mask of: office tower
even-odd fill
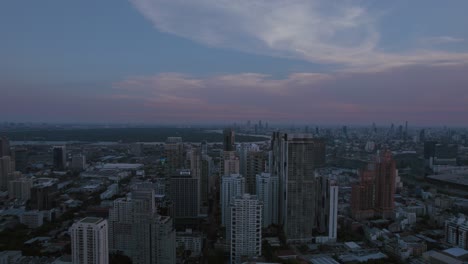
[[[221,188],[221,197],[220,202],[222,222],[222,226],[227,226],[230,222],[230,205],[233,198],[234,197],[243,195],[245,192],[245,178],[238,174],[231,174],[222,177]]]
[[[12,164],[10,156],[2,156],[4,157],[0,157],[0,191],[7,191],[8,189],[8,182],[13,179],[12,178]]]
[[[235,151],[235,132],[230,128],[226,128],[223,132],[223,150],[226,151]]]
[[[377,158],[376,164],[375,199],[375,207],[377,215],[378,215],[384,218],[390,218],[393,216],[394,204],[395,187],[396,169],[396,163],[393,159],[392,155],[390,151],[383,151]]]
[[[72,225],[70,229],[72,248],[72,264],[108,264],[109,260],[108,245],[108,227],[107,220],[101,218],[91,217],[87,217]]]
[[[10,156],[10,144],[8,138],[4,136],[1,136],[0,139],[0,158],[6,156]]]
[[[316,242],[321,243],[336,242],[337,236],[337,229],[338,195],[338,187],[335,181],[330,179],[328,176],[318,174],[316,176],[316,199],[315,228],[315,232]]]
[[[31,196],[31,189],[33,185],[33,180],[30,178],[24,177],[12,180],[9,181],[8,192],[9,197],[13,199],[17,199],[21,201],[25,202],[29,200]]]
[[[175,217],[176,219],[181,218],[197,218],[200,211],[199,180],[200,179],[192,177],[190,170],[182,170],[171,177],[170,182],[170,199],[174,202]]]
[[[168,137],[165,144],[164,149],[166,160],[169,175],[175,173],[177,170],[185,168],[185,163],[184,165],[185,160],[184,153],[184,146],[182,142],[182,138],[180,137]]]
[[[419,136],[420,143],[421,142],[423,142],[423,144],[426,140],[426,136],[425,129],[421,129]]]
[[[156,213],[153,189],[142,189],[133,190],[131,198],[122,198],[116,199],[109,213],[109,247],[111,252],[121,252],[125,255],[131,258],[132,262],[136,264],[168,263],[175,263],[176,254],[175,233],[171,217],[161,216]]]
[[[256,175],[256,195],[259,201],[261,201],[263,205],[262,216],[263,227],[265,228],[273,224],[278,224],[278,192],[279,188],[278,183],[278,176],[273,176],[269,173],[262,173]]]
[[[53,154],[53,163],[54,169],[61,170],[65,170],[66,168],[66,164],[67,160],[66,159],[66,147],[64,146],[54,146],[52,150]]]
[[[231,264],[238,264],[243,263],[250,258],[259,257],[261,254],[262,236],[261,232],[262,214],[262,205],[256,198],[256,196],[252,196],[248,194],[243,194],[245,195],[236,197],[232,200],[231,207],[231,216],[230,220],[231,232],[230,238],[231,254]]]
[[[86,157],[83,155],[74,155],[72,158],[71,165],[71,169],[75,171],[81,171],[85,170],[86,166]]]
[[[294,241],[310,240],[312,237],[312,231],[314,227],[315,211],[315,177],[314,170],[325,165],[325,141],[315,138],[308,134],[286,134],[275,131],[272,138],[273,163],[272,170],[272,174],[279,176],[279,186],[280,192],[279,208],[280,222],[283,226],[287,240]]]
[[[359,171],[360,178],[360,182],[352,186],[351,203],[351,209],[352,217],[357,220],[361,220],[374,217],[375,184],[375,164],[372,163],[367,165],[365,169]]]
[[[223,152],[222,167],[222,175],[237,174],[241,173],[240,172],[240,161],[235,151],[225,151]]]
[[[28,166],[28,150],[25,148],[18,148],[14,147],[16,148],[12,151],[14,158],[15,168],[16,170],[25,173]]]
[[[57,189],[57,185],[49,183],[38,185],[31,187],[31,192],[30,205],[32,209],[39,210],[50,210],[56,206],[56,199],[59,194]]]
[[[201,176],[201,160],[202,158],[201,153],[201,149],[198,147],[192,147],[188,152],[189,163],[189,167],[191,172],[192,177],[195,178],[199,179]]]
[[[209,194],[210,188],[210,180],[212,172],[213,162],[211,158],[207,155],[202,155],[201,166],[200,188],[200,200],[202,205],[207,205],[208,203]]]
[[[201,146],[201,154],[202,156],[207,155],[208,155],[208,146],[207,141],[203,140],[205,141],[202,141]]]
[[[258,151],[248,152],[247,157],[246,172],[244,176],[246,180],[246,192],[251,194],[255,194],[256,192],[256,175],[261,173],[265,171],[266,169],[266,156],[264,152],[260,151]]]

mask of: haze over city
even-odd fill
[[[467,125],[468,107],[468,36],[466,14],[468,2],[461,0],[447,2],[421,0],[373,1],[279,0],[259,1],[241,0],[235,1],[217,0],[183,1],[145,0],[79,1],[43,0],[39,1],[3,1],[0,5],[0,91],[0,121],[43,122],[186,123],[240,121],[261,119],[279,123],[310,122],[324,124],[402,124],[463,126]]]

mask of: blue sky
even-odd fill
[[[0,99],[0,120],[10,121],[95,122],[149,122],[237,121],[261,118],[279,122],[292,120],[315,123],[370,123],[376,120],[384,122],[404,122],[408,117],[413,123],[466,125],[468,80],[464,77],[468,62],[467,1],[403,0],[390,1],[260,0],[200,0],[196,1],[168,0],[82,0],[78,1],[46,0],[36,1],[9,0],[0,2],[0,89],[3,95]],[[379,95],[391,90],[392,100],[383,100]],[[440,105],[440,94],[449,94],[446,104]],[[387,80],[400,80],[397,87],[389,86]],[[415,94],[411,104],[405,99],[408,94]],[[409,73],[420,72],[418,80]],[[369,82],[377,76],[382,83]],[[56,110],[66,106],[65,112]]]

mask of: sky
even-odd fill
[[[39,122],[146,123],[150,124],[214,122],[244,122],[248,120],[267,120],[272,123],[345,124],[402,124],[406,121],[416,125],[468,125],[468,0],[441,1],[437,0],[205,0],[82,0],[78,1],[50,0],[33,1],[19,0],[0,1],[0,121]]]

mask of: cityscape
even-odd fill
[[[77,1],[45,0],[37,1],[2,1],[0,10],[0,264],[427,264],[468,264],[468,40],[467,1],[396,0],[392,1],[266,0],[83,0]]]

